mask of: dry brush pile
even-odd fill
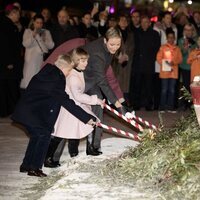
[[[130,148],[118,159],[112,161],[108,161],[102,170],[103,174],[112,177],[114,181],[120,181],[121,183],[132,184],[143,188],[143,190],[154,191],[158,192],[157,199],[197,200],[200,196],[200,130],[194,111],[190,116],[182,119],[171,129],[162,131],[154,137],[148,134],[143,138],[143,142],[135,148]]]

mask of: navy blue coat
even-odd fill
[[[44,128],[52,131],[56,120],[58,116],[61,106],[62,106],[84,123],[87,123],[90,119],[94,119],[94,117],[86,112],[81,108],[75,104],[73,100],[69,99],[68,95],[65,91],[65,87],[66,81],[65,77],[61,70],[55,66],[50,64],[46,64],[39,73],[34,76],[30,82],[24,94],[18,103],[14,112],[11,118],[15,121],[22,124],[26,126]],[[70,131],[69,129],[65,131]]]

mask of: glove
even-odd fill
[[[135,111],[131,109],[132,108],[128,106],[125,100],[123,103],[121,103],[126,110],[128,112],[125,113],[125,117],[129,119],[132,119],[135,115]]]
[[[131,119],[135,116],[135,111],[131,111],[133,112],[127,112],[125,115],[126,118]]]
[[[124,115],[124,117],[127,112],[126,108],[123,106],[118,108],[117,107],[117,111],[123,115]]]
[[[123,107],[125,107],[128,112],[132,112],[133,109],[129,106],[128,105],[126,101],[122,102],[124,103],[121,103]]]

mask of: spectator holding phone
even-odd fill
[[[21,81],[20,87],[23,89],[26,89],[32,77],[39,72],[40,69],[45,55],[48,51],[54,47],[54,43],[52,39],[51,35],[49,31],[45,29],[43,29],[44,19],[42,15],[40,14],[36,14],[33,18],[33,20],[30,26],[30,28],[26,29],[23,36],[23,45],[25,48],[25,57],[23,73],[23,78]]]

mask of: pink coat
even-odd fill
[[[59,115],[55,124],[53,136],[70,139],[78,139],[86,137],[89,133],[91,133],[93,129],[91,125],[84,124],[65,109],[62,106]],[[78,105],[90,114],[94,115],[91,110],[91,105],[96,105],[98,100],[97,95],[92,95],[90,96],[84,93],[85,87],[85,83],[84,79],[83,72],[79,72],[74,69],[70,72],[70,74],[66,79],[66,86],[65,91],[69,94],[70,98],[74,100],[77,105]]]

